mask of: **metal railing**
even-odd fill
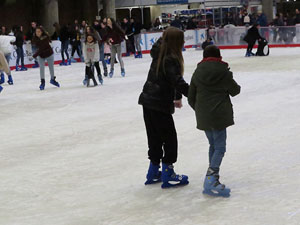
[[[259,30],[260,35],[266,39],[270,44],[300,44],[300,24],[295,26],[267,27],[260,27]],[[207,31],[208,35],[212,38],[215,44],[220,45],[243,45],[248,44],[243,40],[249,28],[250,27],[241,27],[227,26],[229,27],[210,29]]]

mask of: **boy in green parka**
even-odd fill
[[[226,136],[227,138],[226,128],[234,124],[232,104],[230,98],[239,94],[241,87],[234,81],[232,73],[229,69],[228,64],[222,61],[221,53],[218,47],[214,45],[206,47],[203,53],[203,60],[198,65],[193,75],[189,91],[188,100],[189,104],[195,111],[197,123],[197,128],[204,131],[209,141],[209,166],[204,183],[204,189],[203,193],[215,196],[219,196],[230,197],[230,189],[219,182],[219,174],[220,166],[226,150]]]

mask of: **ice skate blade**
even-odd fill
[[[203,195],[204,194],[216,197],[226,197],[224,198],[230,197],[230,190],[228,189],[224,190],[219,192],[215,190],[204,189],[203,191]]]
[[[175,184],[167,182],[166,182],[161,185],[162,189],[165,189],[178,187],[185,186],[189,184],[189,181],[184,181],[186,182],[173,183]]]
[[[145,182],[145,186],[146,185],[156,184],[162,182],[162,180],[160,179],[154,179],[152,180],[148,180]]]

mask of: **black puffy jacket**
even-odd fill
[[[153,46],[151,50],[151,56],[153,60],[149,71],[147,80],[143,88],[143,92],[141,94],[139,98],[139,104],[147,108],[169,114],[175,113],[174,100],[179,100],[182,98],[182,94],[186,96],[188,95],[189,86],[182,77],[181,72],[180,65],[178,60],[172,57],[168,56],[165,60],[165,64],[160,67],[158,74],[156,72],[157,66],[161,43],[162,39],[159,39]]]

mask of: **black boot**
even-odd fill
[[[44,90],[45,86],[45,79],[41,79],[41,83],[39,88],[41,89],[39,90]]]

